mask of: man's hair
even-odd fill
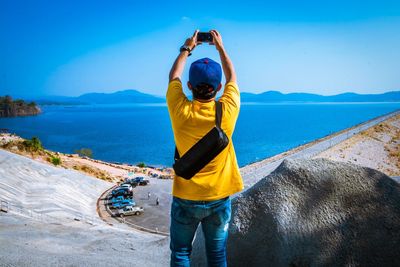
[[[206,83],[201,83],[192,89],[193,97],[196,99],[207,100],[211,99],[215,97],[217,93],[217,88],[214,88],[210,85]]]

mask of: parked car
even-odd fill
[[[124,183],[120,185],[119,188],[126,188],[130,191],[134,190],[133,189],[132,185],[128,183]]]
[[[139,185],[146,185],[150,183],[150,181],[145,179],[144,177],[134,177],[136,178],[132,178],[126,181],[125,183],[128,183],[134,187],[138,186]]]
[[[128,184],[129,184],[133,187],[136,187],[138,184],[134,178],[129,178],[131,179],[128,179],[124,182]]]
[[[133,192],[131,191],[127,188],[124,188],[118,187],[113,190],[112,191],[111,193],[113,197],[119,196],[123,196],[125,197],[133,195]]]
[[[140,184],[138,185],[143,186],[147,185],[151,182],[148,180],[144,180],[138,183]]]
[[[112,198],[111,198],[108,203],[109,205],[113,205],[114,204],[122,201],[126,199],[122,196],[117,196]]]
[[[136,177],[132,179],[133,182],[139,185],[146,185],[150,183],[151,182],[143,177]]]
[[[136,177],[132,179],[134,182],[139,183],[145,179],[144,177]]]
[[[118,209],[122,209],[127,206],[136,206],[136,204],[134,200],[132,199],[124,199],[124,200],[117,202],[113,204],[112,204],[110,208]]]
[[[122,209],[119,209],[116,215],[122,218],[125,216],[135,215],[139,215],[144,211],[143,207],[137,207],[127,206]]]

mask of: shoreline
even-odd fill
[[[94,159],[76,154],[70,154],[52,151],[44,148],[45,154],[60,157],[62,162],[61,168],[69,169],[73,169],[96,177],[103,180],[114,182],[119,182],[127,176],[127,173],[131,173],[131,175],[146,175],[163,179],[173,179],[173,169],[170,167],[160,167],[160,168],[149,166],[141,167],[132,164],[111,162]],[[286,157],[289,157],[295,154],[310,148],[320,143],[325,142],[340,135],[345,134],[370,123],[384,118],[385,120],[400,113],[400,109],[392,112],[376,117],[353,126],[312,141],[298,146],[291,149],[267,158],[254,162],[248,164],[239,168],[243,176],[247,176],[263,166],[279,161]],[[8,141],[23,141],[24,139],[12,133],[0,133],[0,145],[2,149],[42,162],[55,166],[43,157],[43,155],[37,155],[27,152],[21,151],[14,146],[9,146],[9,149],[3,147]],[[349,133],[344,141],[352,137],[362,131],[370,128],[371,126],[356,132]]]
[[[324,158],[336,161],[350,163],[371,168],[380,171],[393,178],[400,176],[400,114],[397,114],[369,128],[364,130],[358,134],[354,135],[347,139],[316,155],[314,158]]]
[[[132,176],[132,177],[145,175],[150,177],[162,179],[172,179],[173,175],[173,169],[164,167],[159,168],[146,165],[142,167],[136,165],[123,163],[119,164],[95,159],[77,154],[71,154],[53,151],[43,148],[43,150],[33,151],[26,151],[22,143],[27,140],[13,133],[0,133],[0,149],[2,149],[28,158],[56,167],[73,170],[110,182],[117,183],[123,181],[128,176]],[[55,157],[60,158],[60,164],[56,165],[51,162],[51,158]]]
[[[253,162],[246,165],[239,169],[243,169],[249,167],[253,165],[277,160],[285,156],[287,156],[304,149],[323,141],[328,140],[331,138],[336,136],[347,132],[373,121],[387,116],[393,114],[399,113],[400,111],[400,110],[396,110],[368,120],[344,129],[325,136],[314,140],[304,144],[300,145],[288,150],[270,157]]]
[[[313,158],[318,154],[332,147],[345,141],[353,136],[357,136],[362,132],[378,124],[396,116],[400,119],[400,110],[396,110],[382,115],[363,122],[342,130],[312,141],[271,157],[252,163],[241,168],[240,169],[245,185],[245,190],[250,187],[263,177],[267,176],[271,172],[286,158]]]

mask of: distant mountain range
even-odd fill
[[[163,98],[148,94],[136,90],[130,89],[126,89],[128,90],[119,91],[112,93],[88,93],[81,95],[77,97],[57,96],[47,96],[34,99],[38,104],[102,104],[111,104],[134,103],[162,103],[166,100]]]
[[[278,91],[268,91],[263,93],[257,94],[242,92],[241,95],[241,101],[244,102],[400,102],[400,91],[394,91],[381,94],[367,94],[345,93],[329,96],[325,96],[316,94],[302,93],[294,93],[284,94]]]
[[[243,92],[241,94],[241,101],[244,102],[400,102],[400,91],[394,91],[381,94],[367,94],[345,93],[329,96],[325,96],[316,94],[302,93],[294,93],[284,94],[278,91],[268,91],[263,93],[258,94]],[[132,103],[161,103],[165,102],[165,98],[160,97],[140,92],[140,91],[130,89],[111,93],[88,93],[77,97],[55,96],[49,96],[33,99],[37,103],[42,105],[47,104],[109,104]]]

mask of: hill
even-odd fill
[[[77,97],[57,96],[47,96],[36,99],[36,102],[43,105],[60,104],[111,104],[134,103],[160,103],[165,102],[165,99],[160,97],[155,96],[131,89],[109,93],[95,93],[97,92],[83,94]]]
[[[336,95],[326,96],[308,93],[291,93],[285,94],[278,91],[268,91],[257,94],[245,92],[241,92],[241,98],[242,102],[400,102],[400,91],[394,91],[381,94],[360,94],[349,92]],[[111,104],[134,103],[165,103],[165,98],[156,96],[138,91],[138,90],[129,89],[110,93],[95,93],[97,92],[83,94],[77,97],[57,96],[48,96],[34,99],[38,104],[47,105],[57,104],[62,105],[67,104],[71,105],[78,104]]]
[[[400,91],[396,91],[388,92],[381,94],[370,94],[344,93],[336,95],[326,96],[316,94],[302,93],[293,93],[285,94],[278,91],[269,91],[258,94],[243,92],[241,94],[241,98],[242,102],[400,102]]]
[[[135,90],[130,89],[128,90],[119,91],[112,93],[90,93],[84,94],[78,97],[79,100],[83,102],[107,104],[120,103],[155,103],[166,102],[163,98],[158,97]]]

